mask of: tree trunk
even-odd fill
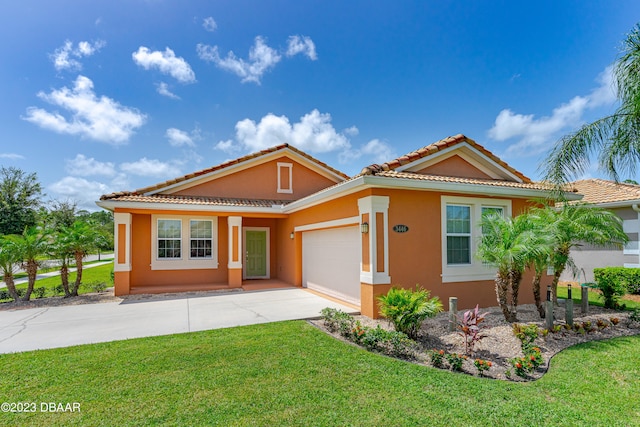
[[[545,309],[542,303],[541,298],[540,290],[541,278],[543,273],[536,271],[533,281],[533,291],[535,303],[540,316],[543,320],[545,317]]]
[[[37,274],[38,266],[38,262],[33,259],[29,259],[26,264],[26,269],[28,277],[28,286],[25,294],[22,301],[29,301],[31,294],[33,291],[34,286]]]
[[[505,320],[509,321],[510,315],[510,311],[507,305],[508,278],[498,273],[495,280],[496,288],[497,301],[503,313]]]
[[[78,291],[82,280],[83,260],[84,254],[79,251],[75,251],[75,257],[77,273],[75,282],[71,291],[71,296],[78,296]]]
[[[13,301],[18,301],[19,297],[17,293],[14,281],[14,277],[12,273],[10,272],[5,272],[3,275],[3,281],[5,282],[9,295],[15,300]]]
[[[522,273],[515,271],[511,271],[509,274],[509,283],[511,290],[511,295],[510,314],[509,319],[506,320],[511,323],[518,321],[517,320],[517,314],[518,296]]]
[[[65,299],[66,298],[71,296],[69,286],[69,282],[68,278],[69,274],[68,266],[67,262],[63,260],[60,270],[61,281],[65,295]]]
[[[558,285],[559,279],[564,270],[564,266],[562,266],[557,269],[554,269],[554,277],[551,286],[552,301],[554,302],[554,305],[558,305],[557,287]]]

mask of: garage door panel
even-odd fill
[[[359,226],[303,232],[303,285],[308,287],[360,306],[360,239]]]

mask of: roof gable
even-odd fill
[[[466,178],[475,178],[500,180],[527,183],[531,183],[531,180],[520,172],[510,166],[481,145],[461,134],[446,138],[380,165],[372,165],[363,169],[362,174],[374,174],[381,171],[392,171]]]

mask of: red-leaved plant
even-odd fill
[[[470,356],[473,353],[475,345],[486,336],[482,331],[483,327],[481,324],[489,313],[488,312],[482,313],[479,312],[479,306],[476,305],[475,309],[466,311],[462,316],[457,316],[458,329],[460,330],[459,334],[463,337],[465,344],[465,353]]]

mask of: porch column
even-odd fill
[[[228,216],[228,246],[229,244],[228,253],[228,281],[229,287],[242,287],[242,270],[243,266],[242,247],[242,216]]]
[[[130,292],[131,252],[131,225],[132,215],[129,213],[114,213],[114,295],[128,295]]]
[[[388,218],[389,196],[368,196],[358,200],[361,231],[367,231],[362,233],[362,253],[360,274],[361,288],[361,313],[369,317],[376,318],[380,317],[377,297],[387,293],[391,286],[391,279],[389,275],[388,232]],[[367,226],[362,229],[365,222]]]

